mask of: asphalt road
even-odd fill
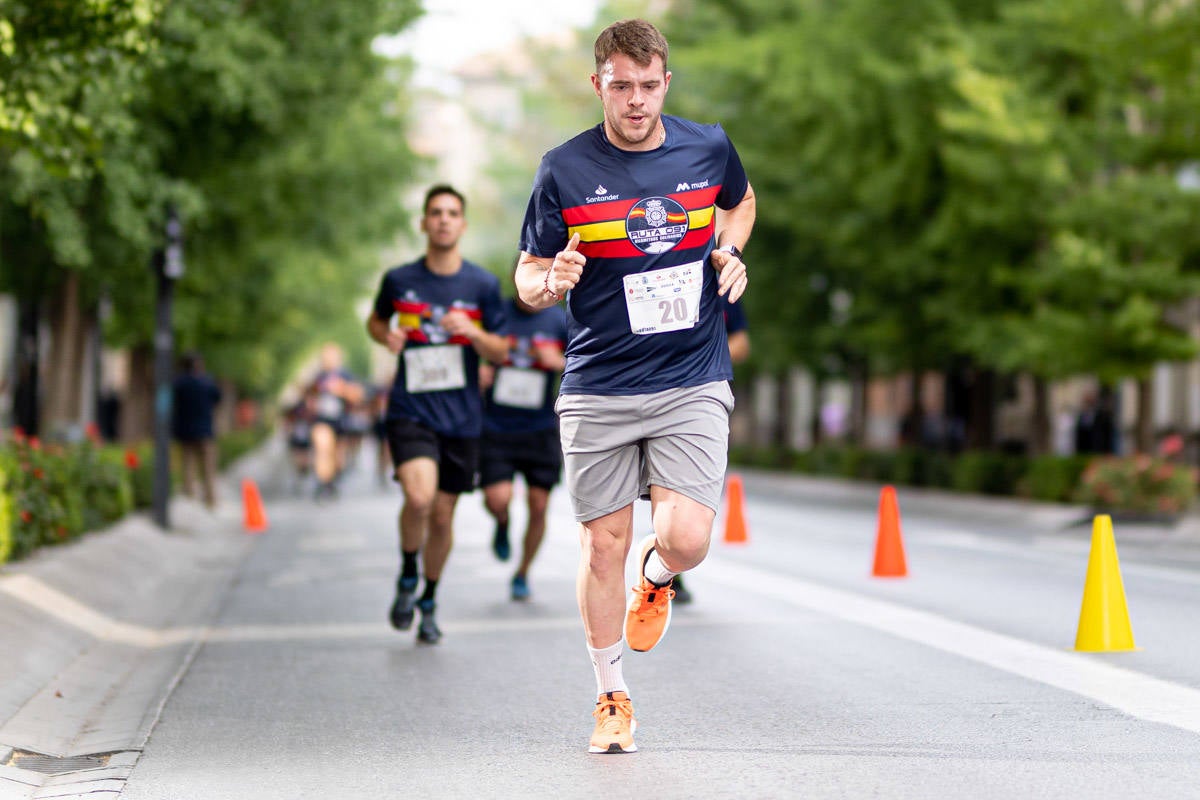
[[[424,647],[385,623],[398,563],[395,523],[400,493],[376,485],[365,454],[338,501],[323,505],[289,493],[282,478],[264,487],[271,524],[243,564],[211,635],[168,703],[122,795],[133,800],[247,798],[548,797],[1069,798],[1200,797],[1200,650],[1194,631],[1200,604],[1200,542],[1164,529],[1116,529],[1137,652],[1084,655],[1073,651],[1091,532],[1045,510],[899,494],[910,577],[883,581],[869,576],[877,515],[870,491],[747,474],[749,544],[735,547],[716,541],[709,559],[688,578],[696,602],[677,609],[667,639],[649,654],[628,654],[625,670],[639,722],[636,755],[588,755],[594,686],[574,599],[577,538],[562,494],[554,495],[548,540],[531,576],[533,600],[519,605],[507,599],[511,564],[496,562],[479,493],[460,500],[455,548],[438,594],[443,643]],[[640,508],[638,525],[648,530],[648,509]]]

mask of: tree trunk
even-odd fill
[[[969,417],[967,427],[967,447],[971,449],[987,449],[994,446],[995,434],[995,373],[990,370],[974,368],[969,390]]]
[[[1042,378],[1034,376],[1033,381],[1033,403],[1032,426],[1030,441],[1030,454],[1036,456],[1045,455],[1052,452],[1052,433],[1050,411],[1049,388],[1048,382]]]
[[[235,429],[235,414],[238,398],[235,384],[228,380],[221,380],[220,384],[222,398],[216,409],[214,422],[217,434],[221,434]]]
[[[40,305],[38,301],[20,300],[18,310],[18,341],[15,355],[13,413],[14,425],[33,435],[38,434],[40,429],[39,403],[40,391],[39,353],[40,349]]]
[[[860,361],[853,364],[851,368],[851,405],[849,417],[849,440],[853,445],[861,447],[866,442],[867,422],[867,385],[869,378],[869,371],[865,361]]]
[[[1154,449],[1154,434],[1153,381],[1151,377],[1146,377],[1137,380],[1137,417],[1135,435],[1136,451],[1140,453],[1152,453]]]
[[[80,303],[78,273],[68,272],[65,280],[57,293],[51,312],[51,342],[49,359],[45,370],[46,388],[43,407],[43,425],[48,432],[56,432],[81,423],[83,415],[83,370],[89,330]]]
[[[810,420],[811,443],[813,447],[821,446],[823,440],[822,411],[822,394],[823,384],[819,374],[814,373],[812,384],[812,406],[814,412]]]
[[[153,437],[154,405],[154,381],[153,376],[154,350],[149,345],[140,345],[130,351],[129,362],[128,385],[121,406],[121,417],[120,432],[122,441],[130,443],[148,440]]]
[[[785,367],[780,374],[776,376],[776,415],[775,420],[774,443],[784,451],[790,450],[792,441],[791,429],[792,423],[792,409],[791,386],[788,371]]]

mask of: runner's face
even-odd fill
[[[466,223],[461,202],[453,194],[443,193],[435,196],[429,202],[421,222],[421,229],[427,236],[429,245],[434,248],[447,250],[456,247],[466,227]]]
[[[649,150],[660,146],[659,120],[671,76],[665,69],[661,58],[655,55],[647,66],[642,66],[626,55],[617,52],[609,58],[599,73],[591,75],[594,89],[602,101],[608,138],[616,147],[627,150]]]

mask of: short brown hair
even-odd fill
[[[614,54],[619,53],[629,57],[640,66],[648,66],[656,55],[660,57],[665,71],[668,58],[668,44],[665,38],[653,24],[643,19],[629,19],[615,22],[603,30],[595,40],[594,51],[597,72],[600,72],[604,65]]]
[[[458,199],[465,214],[466,199],[462,194],[449,184],[437,184],[430,188],[426,193],[423,207],[423,213],[428,214],[430,202],[436,197],[442,195],[452,195]]]

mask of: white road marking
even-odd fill
[[[18,573],[0,580],[0,591],[67,624],[102,640],[146,648],[162,647],[195,640],[200,629],[190,628],[155,629],[119,621],[99,612],[32,576]]]
[[[743,589],[752,585],[754,592],[834,618],[857,624],[1101,702],[1137,718],[1200,733],[1200,690],[1107,664],[1092,656],[1057,650],[965,624],[931,613],[824,586],[752,566],[711,559],[706,566],[706,579]]]
[[[335,553],[367,549],[369,545],[367,537],[359,533],[325,533],[309,536],[301,539],[297,546],[298,551],[309,553]]]
[[[171,646],[200,640],[217,643],[341,640],[394,638],[399,634],[386,623],[343,623],[154,628],[121,622],[99,612],[29,575],[13,575],[0,580],[0,590],[14,598],[98,639],[148,649]],[[547,630],[582,629],[582,623],[577,613],[566,616],[496,619],[488,618],[438,620],[445,633],[464,635]],[[778,615],[771,617],[756,614],[753,618],[728,615],[684,617],[676,615],[672,623],[677,626],[768,625],[786,624],[786,619]]]
[[[710,559],[705,571],[706,579],[745,591],[746,585],[765,596],[936,649],[1110,705],[1134,717],[1200,733],[1200,691],[1105,663],[1093,657],[1060,651],[889,602],[823,586],[768,570],[716,558]],[[371,639],[397,635],[385,624],[258,625],[156,629],[122,622],[101,613],[32,576],[20,574],[0,578],[0,591],[99,639],[146,648],[164,647],[199,640],[222,642]],[[581,625],[576,615],[539,618],[445,620],[446,632],[469,634],[509,631],[571,629]],[[676,617],[676,625],[785,624],[778,618]]]

